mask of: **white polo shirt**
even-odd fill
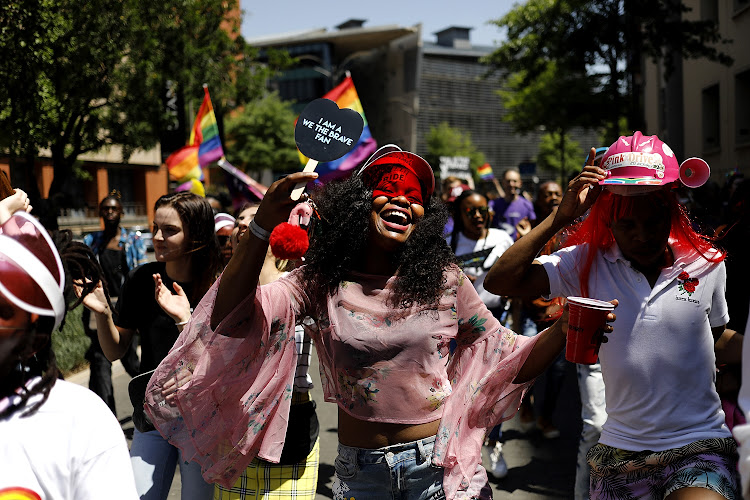
[[[686,445],[701,439],[731,437],[715,386],[715,352],[711,328],[725,325],[729,319],[725,297],[726,273],[724,263],[710,263],[694,251],[683,254],[675,252],[675,264],[662,270],[652,290],[644,275],[632,268],[615,243],[611,248],[597,254],[592,265],[588,283],[590,297],[603,300],[619,299],[614,330],[600,349],[600,359],[605,387],[607,419],[599,442],[630,451],[661,451]],[[547,272],[552,297],[580,296],[578,272],[586,250],[585,246],[565,248],[548,256],[537,257]]]

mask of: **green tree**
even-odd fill
[[[645,57],[664,61],[668,74],[676,58],[706,58],[728,64],[732,60],[719,49],[727,41],[720,37],[716,24],[710,21],[690,21],[683,15],[690,10],[677,0],[527,0],[493,23],[507,32],[507,40],[485,60],[492,69],[519,76],[514,88],[546,84],[557,86],[550,94],[559,96],[564,87],[548,77],[551,62],[555,64],[554,74],[567,76],[567,85],[571,85],[570,99],[563,92],[555,107],[545,107],[534,121],[544,126],[549,113],[564,113],[569,117],[585,109],[588,115],[588,126],[592,128],[608,127],[608,138],[615,139],[618,117],[626,116],[630,130],[642,128],[644,120],[641,100],[642,64]],[[581,97],[587,97],[585,108],[581,108]]]
[[[537,163],[540,168],[559,173],[564,186],[570,173],[580,171],[583,164],[586,154],[579,142],[575,141],[568,137],[563,140],[559,137],[559,133],[547,133],[541,136],[537,158]],[[561,157],[559,146],[561,143],[565,143],[564,157]]]
[[[226,120],[226,143],[225,152],[228,159],[236,166],[247,172],[258,171],[268,168],[277,171],[286,171],[299,169],[300,163],[294,136],[294,125],[296,117],[290,102],[282,101],[275,92],[254,101],[232,115]]]
[[[439,158],[442,156],[457,157],[469,157],[473,175],[476,178],[476,169],[481,166],[486,162],[486,158],[483,152],[477,150],[472,141],[470,133],[451,126],[446,122],[442,122],[436,126],[431,128],[427,135],[426,140],[428,154],[426,159],[434,166],[439,165]]]
[[[73,175],[75,162],[81,154],[117,145],[122,146],[125,162],[134,150],[152,148],[175,120],[165,105],[166,82],[175,82],[174,88],[188,104],[202,97],[201,83],[208,83],[217,109],[241,104],[260,94],[271,69],[253,63],[254,52],[248,51],[243,39],[234,35],[238,28],[225,20],[237,5],[236,0],[166,0],[159,2],[144,0],[7,0],[0,5],[0,77],[4,83],[0,88],[0,148],[8,152],[12,162],[22,157],[30,166],[40,150],[49,150],[55,173],[49,194],[50,198],[61,192],[63,183]],[[36,182],[25,183],[34,197]]]
[[[588,128],[596,118],[592,116],[591,110],[600,110],[599,106],[592,106],[591,87],[591,80],[585,78],[583,67],[572,61],[561,61],[569,66],[563,69],[557,61],[544,61],[544,66],[535,78],[528,78],[529,71],[523,70],[511,74],[505,81],[506,87],[498,91],[507,112],[502,119],[511,122],[515,130],[521,133],[528,133],[542,129],[548,131],[547,142],[552,136],[558,141],[553,150],[558,159],[546,165],[557,165],[557,171],[560,175],[560,182],[564,184],[567,170],[579,167],[579,158],[570,161],[571,155],[577,151],[568,141],[568,133],[575,127]]]

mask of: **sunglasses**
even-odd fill
[[[224,235],[220,235],[222,236],[217,235],[219,246],[225,246],[230,239],[230,236]]]
[[[467,216],[471,216],[476,212],[478,211],[481,216],[487,216],[490,210],[489,207],[485,206],[481,206],[479,207],[474,207],[466,208],[464,211]]]

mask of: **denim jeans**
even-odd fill
[[[135,430],[130,452],[137,491],[141,500],[166,500],[169,493],[177,463],[179,463],[181,479],[181,500],[213,500],[214,485],[204,481],[199,464],[182,460],[181,452],[167,441],[156,430],[144,433]]]
[[[335,461],[335,477],[333,483],[334,500],[348,500],[352,498],[359,500],[437,500],[445,498],[442,486],[443,468],[431,465],[435,436],[412,442],[400,444],[378,449],[361,449],[338,444],[338,455]]]

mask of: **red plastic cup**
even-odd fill
[[[568,297],[569,317],[566,347],[566,360],[581,364],[596,364],[608,313],[614,309],[614,305],[604,301],[581,297]]]

